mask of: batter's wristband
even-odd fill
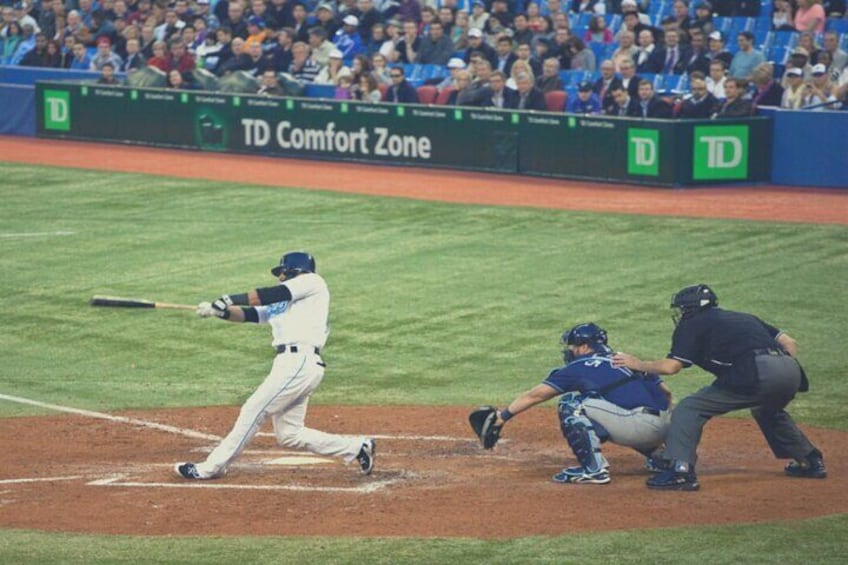
[[[502,421],[506,422],[507,421],[514,416],[509,410],[505,408],[500,412],[500,416],[502,420]]]

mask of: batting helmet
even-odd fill
[[[676,325],[682,319],[690,315],[703,309],[715,307],[719,304],[717,296],[709,286],[705,284],[699,284],[686,287],[673,295],[670,306],[675,311],[672,317]]]
[[[570,363],[577,358],[567,346],[588,345],[595,354],[607,354],[611,352],[610,348],[607,345],[607,332],[603,329],[593,323],[583,323],[575,326],[562,334],[561,341],[563,348],[564,359],[566,363]]]
[[[314,258],[309,254],[305,252],[292,252],[284,254],[281,258],[279,265],[270,270],[275,277],[280,277],[280,274],[285,273],[287,278],[291,278],[302,273],[312,273],[316,272],[316,266]]]

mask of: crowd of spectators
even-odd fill
[[[148,66],[167,75],[167,88],[197,88],[197,68],[219,77],[244,72],[255,79],[257,93],[270,96],[290,95],[287,84],[332,86],[335,98],[410,103],[422,101],[422,86],[427,86],[428,103],[648,117],[716,117],[749,115],[756,106],[825,109],[848,108],[848,56],[841,46],[848,40],[848,25],[845,0],[400,0],[75,0],[1,0],[0,60],[2,64],[98,71],[102,84],[114,84]],[[748,18],[767,23],[772,32],[793,35],[784,61],[769,60],[752,29],[719,30],[719,18]],[[684,76],[685,89],[657,92],[654,76]],[[407,73],[417,64],[442,70],[414,85]],[[585,74],[568,97],[562,71]]]

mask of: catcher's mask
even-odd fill
[[[672,318],[676,326],[682,320],[701,310],[718,306],[718,300],[717,296],[709,286],[705,284],[699,284],[686,287],[679,291],[672,297],[670,305],[673,311]]]
[[[569,330],[563,333],[560,341],[563,347],[563,358],[566,363],[570,363],[576,359],[585,355],[576,356],[568,347],[571,346],[588,345],[591,349],[593,354],[609,354],[611,351],[607,344],[607,332],[603,329],[593,323],[583,323],[575,326]]]
[[[275,277],[280,277],[280,274],[285,273],[287,279],[292,278],[302,273],[312,273],[316,272],[316,266],[314,258],[309,254],[305,252],[292,252],[284,254],[281,258],[279,265],[270,270]]]

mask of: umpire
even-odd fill
[[[716,294],[705,283],[683,288],[672,298],[675,326],[670,353],[664,360],[643,361],[631,355],[618,352],[613,358],[614,365],[664,375],[671,375],[694,364],[715,375],[715,381],[681,401],[672,414],[671,425],[666,441],[666,457],[674,463],[672,468],[647,480],[648,488],[671,490],[698,490],[699,484],[695,473],[696,453],[704,425],[713,417],[749,407],[776,458],[796,460],[786,466],[785,473],[792,477],[824,479],[826,475],[822,454],[799,429],[785,409],[798,391],[808,391],[808,382],[802,368],[795,358],[797,347],[794,339],[753,315],[719,308]]]

